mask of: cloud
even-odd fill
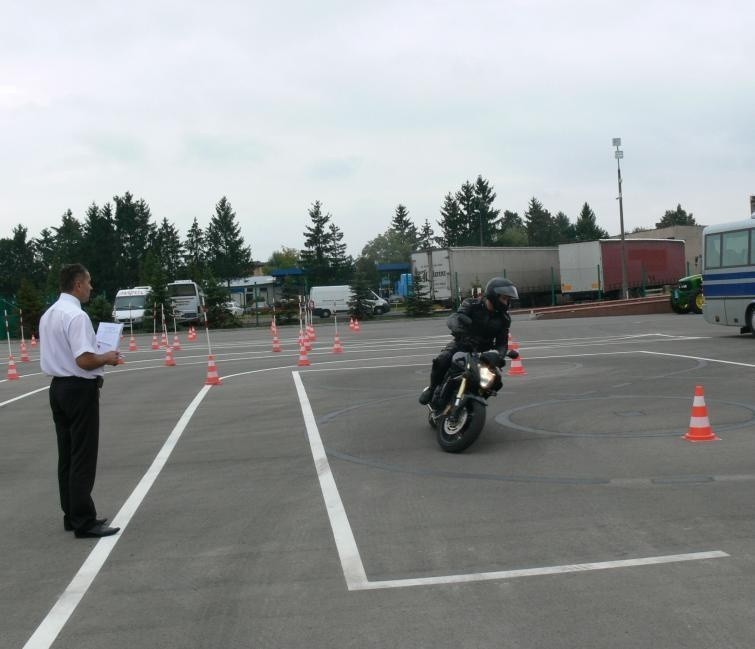
[[[193,133],[184,136],[179,157],[192,162],[211,165],[231,165],[241,163],[256,163],[264,159],[266,147],[256,139],[241,135]]]
[[[357,156],[343,158],[323,159],[316,162],[310,167],[309,174],[311,178],[318,179],[344,179],[353,176],[358,170],[363,160]]]

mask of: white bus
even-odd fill
[[[740,333],[750,332],[755,337],[755,212],[750,219],[706,227],[703,231],[703,292],[705,300],[703,311],[705,320],[710,323],[740,327]]]
[[[204,293],[198,284],[191,280],[177,280],[167,285],[167,292],[173,306],[177,321],[183,323],[199,323],[201,320],[201,315],[204,304]]]

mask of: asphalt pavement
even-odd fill
[[[209,350],[204,333],[175,353],[176,367],[164,366],[164,351],[150,349],[151,336],[137,338],[138,347],[119,368],[108,368],[102,393],[100,458],[94,497],[100,514],[123,528],[115,538],[77,539],[63,529],[57,498],[55,437],[36,348],[29,363],[17,363],[20,381],[0,381],[0,585],[0,647],[121,648],[145,647],[362,648],[591,648],[683,647],[687,649],[751,647],[755,633],[755,397],[755,339],[732,328],[708,325],[701,316],[671,314],[540,321],[517,315],[512,328],[527,374],[508,377],[500,394],[489,401],[487,424],[478,442],[460,456],[441,452],[417,398],[426,383],[431,359],[449,339],[443,320],[378,319],[362,323],[358,334],[338,324],[344,354],[333,354],[333,322],[318,320],[308,366],[300,366],[296,326],[278,329],[283,352],[273,353],[270,330],[250,328],[209,333],[222,386],[205,386]],[[687,442],[695,387],[700,385],[715,442]]]

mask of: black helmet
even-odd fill
[[[499,301],[498,297],[502,295],[508,296],[511,302],[519,298],[517,290],[513,283],[509,279],[498,277],[494,277],[488,281],[485,290],[485,297],[493,304],[495,309],[500,311],[504,311],[508,308]]]

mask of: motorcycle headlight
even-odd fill
[[[480,388],[486,389],[492,385],[496,377],[496,373],[489,368],[485,366],[480,366]]]

